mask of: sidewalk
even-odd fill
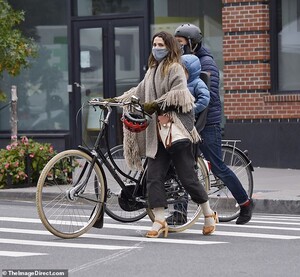
[[[300,170],[290,169],[257,168],[254,168],[253,176],[254,184],[254,189],[253,198],[255,202],[255,212],[260,213],[296,214],[300,214]],[[32,187],[28,188],[5,189],[0,190],[0,200],[12,200],[35,201],[35,197],[36,187]]]
[[[256,212],[278,213],[281,214],[300,214],[300,170],[292,169],[284,169],[262,168],[254,168],[253,176],[254,182],[254,189],[253,198],[256,204],[255,211]]]

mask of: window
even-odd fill
[[[77,0],[77,8],[75,5],[75,15],[82,16],[103,15],[107,14],[124,13],[132,13],[141,12],[145,9],[144,5],[146,1],[136,0]]]
[[[174,34],[175,30],[180,24],[189,23],[199,26],[204,36],[203,38],[204,46],[211,51],[218,66],[220,71],[220,95],[222,99],[223,94],[223,69],[224,65],[223,58],[223,51],[222,47],[223,43],[222,18],[222,0],[214,1],[213,6],[210,0],[187,0],[183,1],[179,0],[154,0],[154,21],[151,30],[151,36],[156,32],[163,30]]]
[[[223,49],[222,47],[223,43],[222,16],[222,0],[213,1],[214,3],[210,0],[184,0],[186,1],[178,0],[154,0],[154,21],[151,27],[151,37],[157,32],[162,30],[174,34],[175,30],[180,24],[191,23],[200,27],[203,35],[203,44],[212,54],[218,66],[220,75],[219,91],[221,102],[224,103],[223,68],[224,68]],[[224,124],[225,118],[223,118],[222,124]]]
[[[280,92],[285,91],[287,92],[300,91],[300,81],[299,77],[300,67],[300,0],[279,0],[277,3],[276,12],[273,8],[276,18],[277,24],[271,24],[272,28],[277,27],[276,32],[270,33],[277,36],[277,69],[272,68],[272,72],[277,71],[274,75],[278,74],[277,89]],[[273,75],[272,81],[277,82]],[[275,90],[276,86],[274,86]]]
[[[1,81],[7,95],[10,100],[10,91],[11,85],[16,85],[18,94],[18,128],[20,131],[45,130],[69,130],[69,101],[67,89],[68,79],[67,27],[67,0],[39,1],[38,6],[35,0],[8,0],[10,4],[15,10],[25,10],[25,22],[23,22],[21,28],[24,34],[35,39],[39,46],[39,50],[38,57],[32,60],[31,66],[27,69],[23,70],[19,76],[15,78],[5,76]],[[0,120],[0,131],[6,131],[10,129],[9,113],[1,113]]]

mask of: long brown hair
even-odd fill
[[[181,51],[180,45],[172,34],[169,33],[164,31],[162,31],[155,34],[154,35],[152,39],[152,45],[155,38],[158,37],[162,38],[166,46],[166,48],[169,52],[165,59],[163,61],[163,65],[162,72],[165,76],[166,75],[171,64],[176,63],[182,64],[181,63],[181,56],[182,52]],[[158,64],[151,51],[151,53],[148,60],[148,66],[149,68],[154,67],[158,65]]]

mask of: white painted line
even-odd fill
[[[265,234],[251,233],[231,232],[227,232],[216,231],[213,235],[233,236],[238,237],[247,237],[251,238],[252,237],[259,238],[280,239],[300,239],[300,236],[293,236],[281,235]],[[149,229],[149,227],[139,226],[133,226],[117,224],[104,224],[105,228],[128,229],[127,230],[133,229],[134,230],[142,230]],[[197,234],[201,235],[202,233],[200,229],[198,230],[193,229],[189,229],[182,232],[185,233],[190,233]]]
[[[250,233],[232,232],[224,232],[218,231],[213,234],[216,235],[220,235],[227,236],[256,238],[283,239],[300,239],[300,236],[277,235],[269,234]],[[104,228],[118,229],[133,230],[148,230],[150,226],[144,226],[129,224],[116,224],[104,223]],[[27,218],[2,217],[0,217],[0,222],[1,220],[6,221],[21,222],[34,223],[41,223],[39,219]],[[189,229],[190,230],[185,230],[184,233],[197,233],[201,236],[201,230]],[[279,222],[274,222],[278,224],[284,224]],[[288,221],[285,224],[289,225]],[[296,222],[295,225],[299,225]],[[64,223],[67,224],[67,222]],[[231,225],[234,226],[236,225]]]
[[[237,232],[239,233],[231,232],[216,231],[214,234],[216,235],[229,236],[238,237],[257,238],[268,239],[272,239],[287,240],[300,239],[300,236],[279,235],[268,234],[258,233],[243,233]]]
[[[47,253],[42,253],[28,252],[24,252],[8,251],[0,251],[0,256],[13,257],[22,257],[33,256],[48,255]]]
[[[270,224],[286,225],[300,225],[300,221],[299,223],[297,222],[290,222],[274,221],[270,221],[260,220],[262,221],[256,220],[252,220],[249,222],[254,223]]]
[[[130,247],[122,246],[104,245],[77,243],[71,243],[73,242],[68,243],[62,242],[44,241],[28,240],[8,239],[0,239],[0,243],[7,244],[14,244],[23,245],[38,246],[55,247],[76,248],[88,249],[107,250],[121,250],[126,249],[141,248],[139,247]]]
[[[264,229],[275,230],[292,231],[300,231],[300,228],[283,227],[271,226],[252,225],[246,224],[248,225],[240,225],[232,224],[220,223],[220,224],[216,226],[220,227],[219,226],[222,228],[223,227],[228,227],[250,229]]]
[[[0,217],[0,221],[4,221],[17,222],[34,223],[41,223],[41,220],[32,218],[25,218],[9,217]]]
[[[147,238],[143,236],[132,237],[128,236],[105,235],[94,234],[85,234],[80,237],[91,238],[109,240],[135,241],[142,242],[155,242],[166,243],[183,244],[198,245],[217,244],[228,243],[226,242],[211,241],[191,240],[176,239],[166,238],[162,238],[162,237],[158,239],[154,238]],[[0,228],[0,232],[11,233],[31,234],[36,235],[53,235],[47,231],[37,230],[24,229],[4,228]]]
[[[300,217],[298,215],[292,216],[294,215],[260,215],[262,216],[257,215],[255,216],[253,216],[252,219],[259,220],[275,220],[292,221],[300,221]]]

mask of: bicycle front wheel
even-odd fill
[[[92,157],[85,153],[79,150],[68,150],[60,153],[55,156],[47,163],[42,172],[37,183],[36,202],[38,214],[42,222],[46,229],[56,236],[63,238],[75,238],[87,232],[94,224],[103,208],[104,204],[106,191],[104,179],[101,170],[97,164],[91,165]]]
[[[189,194],[185,192],[180,183],[176,175],[166,180],[165,185],[166,194],[168,197],[167,201],[169,202],[167,209],[165,211],[167,215],[167,219],[170,232],[180,232],[185,230],[191,227],[198,220],[202,213],[201,206],[194,202],[192,200]],[[196,171],[200,184],[208,191],[209,186],[209,182],[208,171],[202,158],[199,157],[197,161]],[[148,215],[153,222],[155,218],[152,209],[147,209]],[[172,203],[174,198],[176,203]]]
[[[105,210],[108,216],[118,221],[126,223],[133,222],[137,221],[143,218],[147,215],[146,209],[139,203],[132,203],[130,209],[126,209],[126,203],[120,205],[121,198],[121,189],[119,185],[115,180],[108,169],[104,166],[105,175],[106,175],[108,191],[107,192],[107,200]],[[136,188],[136,186],[141,186],[141,184],[138,184],[125,176],[130,176],[138,180],[138,176],[142,173],[136,170],[130,170],[127,165],[124,156],[124,152],[123,145],[118,145],[110,149],[111,155],[113,160],[116,165],[124,174],[123,175],[115,169],[115,172],[118,173],[124,184],[129,190],[133,192]],[[111,160],[106,152],[106,157],[109,162]]]
[[[218,212],[219,222],[227,222],[235,219],[239,216],[240,210],[239,204],[238,204],[228,188],[224,184],[221,180],[212,174],[210,174],[210,191],[209,189],[210,204],[212,209]],[[223,160],[226,165],[232,170],[239,180],[250,198],[252,197],[253,189],[253,179],[251,162],[249,161],[239,149],[229,145],[222,145],[222,150]]]

